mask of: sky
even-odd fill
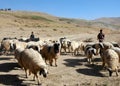
[[[91,20],[103,17],[120,17],[120,0],[0,0],[0,9],[8,8],[12,8],[10,9],[17,11],[17,10],[28,11],[34,11],[46,13],[54,16],[60,17],[71,18],[75,18],[82,19]]]

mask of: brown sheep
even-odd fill
[[[54,58],[55,62],[55,66],[57,66],[57,61],[60,48],[59,50],[59,48],[60,44],[58,43],[54,43],[54,45],[53,46],[45,45],[41,51],[42,52],[40,52],[42,56],[45,60],[46,64],[48,59],[50,66],[52,66],[53,60]]]

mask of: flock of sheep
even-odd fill
[[[48,67],[47,65],[53,66],[53,62],[56,64],[54,64],[57,68],[57,60],[59,57],[59,55],[66,54],[69,52],[72,55],[76,55],[81,53],[85,55],[89,64],[93,63],[93,56],[96,55],[100,55],[102,60],[102,64],[103,68],[106,68],[109,72],[109,76],[112,76],[112,74],[115,70],[117,76],[119,75],[118,72],[120,60],[120,48],[118,44],[117,43],[105,42],[90,42],[92,43],[86,42],[82,42],[72,41],[64,37],[57,40],[40,40],[36,42],[34,41],[27,42],[21,41],[15,38],[5,38],[1,41],[0,52],[1,56],[3,54],[10,54],[10,53],[14,54],[15,58],[18,62],[18,64],[22,67],[20,68],[25,70],[26,77],[28,77],[28,73],[26,72],[29,72],[29,76],[31,73],[34,74],[33,80],[34,78],[34,81],[36,77],[38,84],[40,84],[39,77],[37,73],[39,72],[40,76],[42,73],[43,77],[47,77],[48,71]]]

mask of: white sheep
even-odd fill
[[[119,60],[119,57],[117,53],[113,50],[112,49],[108,49],[103,52],[103,53],[105,64],[107,64],[107,66],[106,67],[109,72],[109,76],[112,76],[113,71],[115,71],[117,76],[118,76]]]
[[[31,41],[27,43],[27,48],[35,46],[34,47],[36,46],[38,50],[39,53],[41,49],[45,44],[41,39],[40,41],[34,42],[36,41]]]
[[[79,46],[78,42],[74,41],[71,41],[71,45],[70,48],[72,55],[76,55],[77,52],[78,54],[78,50]]]
[[[82,55],[84,53],[84,49],[86,45],[86,43],[81,41],[77,43],[79,44],[79,45],[77,49],[75,50],[79,53],[80,51]]]
[[[114,47],[112,43],[108,42],[102,42],[100,43],[99,43],[102,49],[103,48],[105,49],[103,50],[109,49],[113,47]]]
[[[40,76],[42,73],[45,78],[47,74],[47,66],[40,54],[36,51],[31,48],[32,49],[27,49],[23,50],[20,54],[20,58],[21,62],[26,74],[26,78],[27,76],[27,70],[28,68],[29,72],[34,74],[34,79],[33,77],[34,81],[36,76],[38,83],[39,84],[40,84],[39,79],[37,74],[39,70],[40,72]]]
[[[16,40],[13,44],[15,48],[15,49],[22,48],[20,49],[25,49],[27,47],[27,43],[25,42],[17,41]]]
[[[6,40],[2,40],[1,43],[1,49],[6,52],[3,53],[8,54],[8,52],[14,50],[13,47],[13,40],[11,39],[4,39]]]
[[[108,49],[114,48],[114,46],[109,42],[102,42],[98,44],[100,45],[100,55],[102,59],[102,63],[103,69],[105,66],[105,61],[104,56],[104,52]]]
[[[61,53],[63,48],[64,51],[66,55],[68,49],[68,52],[70,52],[71,41],[69,39],[63,38],[65,39],[60,40],[61,46],[60,51]]]

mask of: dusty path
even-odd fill
[[[120,80],[120,76],[118,77],[117,78],[114,72],[113,77],[108,77],[108,72],[106,71],[101,70],[101,60],[98,55],[97,57],[96,55],[95,64],[93,65],[89,65],[86,61],[85,57],[83,56],[77,56],[65,55],[61,55],[58,60],[58,67],[48,67],[49,73],[47,78],[43,78],[42,76],[39,76],[40,80],[41,80],[42,86],[118,86],[120,85],[119,80]],[[32,80],[33,75],[29,76],[29,78],[25,78],[25,74],[23,70],[21,69],[20,68],[13,56],[0,56],[0,86],[4,86],[8,85],[17,86],[17,85],[19,86],[23,85],[24,86],[36,86],[37,84],[37,82]]]
[[[101,60],[99,56],[96,56],[95,62],[94,65],[89,65],[86,61],[84,56],[73,56],[69,54],[67,55],[61,55],[59,59],[58,60],[58,67],[52,67],[50,66],[48,67],[49,73],[47,78],[43,78],[42,76],[39,76],[41,80],[42,86],[120,86],[120,76],[116,77],[115,72],[112,77],[108,77],[108,72],[106,71],[101,70]],[[0,86],[7,86],[5,85],[12,86],[36,86],[37,84],[37,82],[36,81],[32,81],[33,75],[29,76],[29,78],[25,78],[25,73],[19,66],[14,58],[14,56],[0,56]],[[22,32],[22,31],[18,33],[19,30],[17,30],[15,29],[13,33],[12,30],[6,30],[3,29],[2,33],[0,35],[0,39],[2,39],[4,37],[19,37],[24,34],[25,37],[29,36],[29,35],[32,30],[26,31],[27,32]],[[95,42],[96,41],[97,41],[96,37],[96,33],[92,34],[84,33],[80,33],[82,34],[67,35],[66,37],[72,40],[80,40],[78,41],[84,40],[88,38],[93,38]],[[119,34],[109,34],[107,35],[106,36],[106,41],[114,41],[118,40],[119,42]],[[38,34],[37,36],[44,39],[57,39],[64,36],[57,36],[57,35],[50,37],[45,36],[41,34],[40,35]]]

